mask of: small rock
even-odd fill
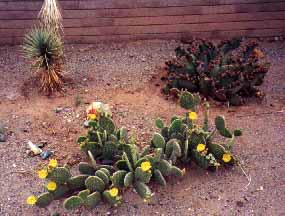
[[[211,199],[218,199],[219,197],[218,196],[214,194],[210,194],[209,197]]]
[[[56,113],[58,113],[62,112],[63,108],[61,107],[57,107],[55,110]]]
[[[277,41],[279,40],[279,37],[275,36],[277,37],[274,37],[274,40]]]
[[[0,134],[0,142],[6,142],[6,135],[1,133]]]
[[[243,207],[244,206],[244,202],[242,201],[237,201],[236,203],[238,207]]]
[[[37,155],[42,153],[42,150],[36,145],[30,141],[28,141],[28,145],[29,149],[33,152],[34,155]]]
[[[40,155],[43,160],[44,160],[51,156],[52,155],[52,151],[48,150],[43,152],[40,154]]]
[[[245,196],[243,197],[245,201],[249,201],[251,199],[247,196]]]
[[[89,121],[87,119],[86,122],[85,120],[83,124],[85,128],[88,128],[89,126]]]
[[[43,147],[48,144],[48,141],[44,140],[43,140],[39,142],[38,147],[42,148]]]

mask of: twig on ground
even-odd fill
[[[272,111],[259,113],[258,113],[246,115],[237,115],[237,117],[248,117],[253,116],[268,115],[273,114],[284,113],[284,110],[280,110],[276,111]]]

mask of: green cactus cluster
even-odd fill
[[[110,116],[104,115],[97,120],[89,121],[88,134],[84,137],[79,137],[78,141],[81,146],[84,145],[84,150],[88,156],[89,162],[80,162],[78,166],[80,174],[73,177],[68,166],[58,167],[52,162],[53,167],[48,166],[46,175],[45,170],[39,176],[49,179],[51,186],[46,185],[47,191],[38,196],[35,204],[40,207],[47,207],[54,199],[66,198],[63,205],[65,209],[69,210],[84,206],[90,208],[95,208],[102,200],[113,206],[117,206],[122,203],[122,198],[118,193],[130,187],[143,199],[147,201],[153,196],[153,194],[149,185],[152,181],[162,186],[167,186],[167,179],[175,177],[179,178],[183,177],[185,173],[185,169],[180,169],[178,166],[189,164],[192,162],[204,169],[215,170],[222,165],[233,165],[237,162],[235,157],[232,153],[232,148],[236,137],[242,135],[240,130],[230,130],[226,125],[224,117],[218,115],[215,119],[215,124],[212,126],[209,121],[209,104],[204,103],[204,114],[200,116],[196,111],[201,110],[199,106],[201,99],[193,94],[183,90],[181,102],[192,110],[184,115],[186,116],[173,116],[169,125],[167,125],[160,119],[155,120],[155,124],[159,130],[159,132],[154,133],[149,144],[142,149],[139,148],[135,140],[128,138],[127,130],[123,128],[117,129]],[[225,143],[219,143],[214,140],[216,133],[222,136]],[[109,151],[110,155],[104,154],[104,148],[111,143],[117,147],[111,147]],[[33,196],[28,203],[33,203],[35,199]],[[202,125],[198,125],[199,119],[203,120]],[[110,160],[110,163],[104,163],[104,160]]]
[[[63,205],[65,209],[70,210],[82,206],[86,206],[90,208],[95,208],[100,201],[104,201],[114,206],[120,205],[121,201],[121,197],[118,192],[115,195],[109,192],[112,190],[111,179],[112,167],[105,165],[97,165],[93,166],[82,162],[79,166],[80,175],[72,176],[68,167],[57,167],[49,170],[46,178],[51,182],[53,182],[56,184],[56,188],[52,190],[51,189],[41,194],[37,197],[36,206],[43,208],[47,206],[54,200],[69,196],[64,202]],[[90,159],[94,161],[94,158]],[[111,167],[111,170],[107,169]]]
[[[56,186],[55,188],[51,189],[47,188],[47,192],[45,192],[40,195],[39,195],[37,200],[36,205],[43,208],[47,206],[54,200],[56,200],[65,197],[72,192],[81,188],[84,188],[84,182],[88,175],[84,175],[72,176],[68,167],[56,167],[54,168],[48,168],[48,174],[46,178],[51,182],[53,182]]]
[[[209,103],[204,103],[204,112],[203,116],[204,120],[201,126],[197,124],[195,119],[191,119],[189,112],[183,117],[174,116],[171,120],[170,126],[165,126],[164,122],[160,119],[157,119],[155,123],[160,132],[153,135],[151,142],[151,148],[162,150],[163,157],[174,164],[181,162],[181,163],[190,162],[192,161],[202,168],[207,169],[214,170],[222,164],[233,164],[234,158],[231,151],[236,137],[243,135],[240,129],[236,129],[232,131],[226,127],[225,119],[222,115],[215,118],[215,128],[210,130],[209,121]],[[197,110],[198,102],[197,104],[193,103],[195,96],[185,90],[182,94],[184,99],[183,104],[191,104],[191,110]],[[217,131],[224,139],[229,139],[229,141],[224,144],[215,144],[214,138]],[[223,156],[232,159],[229,161],[223,157]]]
[[[177,167],[172,165],[170,162],[163,158],[162,152],[162,148],[157,148],[152,152],[148,151],[144,151],[144,154],[140,154],[137,148],[133,145],[129,145],[125,148],[130,150],[123,153],[122,160],[117,161],[116,166],[118,170],[113,174],[112,179],[113,185],[119,188],[124,188],[133,187],[139,196],[146,200],[150,199],[152,195],[151,191],[147,184],[153,179],[162,186],[166,186],[166,181],[165,177],[172,175],[178,177],[182,177],[186,171],[180,169]]]
[[[95,207],[103,200],[107,202],[112,205],[116,206],[120,204],[121,202],[121,196],[117,195],[113,196],[110,193],[110,188],[111,174],[109,170],[105,168],[100,168],[91,175],[86,175],[86,177],[84,181],[84,185],[83,190],[79,191],[77,195],[74,195],[66,199],[63,204],[65,209],[69,210],[77,208],[83,205],[93,209]]]
[[[149,183],[152,176],[151,167],[150,163],[146,158],[139,154],[138,148],[134,145],[128,145],[124,145],[125,151],[122,156],[122,159],[118,161],[115,165],[117,167],[117,171],[113,174],[111,178],[112,180],[112,184],[116,187],[120,188],[124,188],[133,187],[138,194],[144,199],[149,199],[152,195],[150,188],[146,185]],[[140,165],[145,162],[149,163],[149,167],[148,170],[144,170]]]
[[[176,59],[166,62],[167,77],[163,77],[167,82],[163,90],[164,93],[169,94],[185,89],[191,92],[198,92],[207,98],[209,97],[222,102],[228,102],[232,105],[240,105],[244,103],[244,98],[254,96],[262,98],[265,95],[256,87],[262,84],[265,76],[269,69],[270,64],[259,61],[263,57],[263,53],[258,48],[258,44],[252,41],[246,42],[239,38],[233,38],[235,39],[223,41],[217,45],[209,41],[199,39],[195,39],[179,46],[176,50]],[[180,104],[185,108],[190,109],[189,104],[185,103],[185,99],[189,102],[189,95],[180,96]]]
[[[80,136],[77,141],[80,146],[80,149],[86,153],[90,151],[96,159],[100,160],[103,163],[111,164],[118,159],[119,159],[122,153],[121,145],[127,143],[128,143],[128,134],[126,128],[117,129],[110,115],[105,115],[104,113],[99,116],[98,120],[88,120],[88,133],[84,136]]]

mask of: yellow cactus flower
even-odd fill
[[[96,114],[88,114],[88,120],[96,120],[97,118]]]
[[[193,121],[196,120],[197,120],[198,116],[196,112],[191,112],[193,111],[189,112],[189,119]]]
[[[51,159],[49,162],[48,166],[54,168],[58,167],[57,166],[57,160],[55,159]]]
[[[202,152],[206,149],[206,145],[204,144],[198,144],[196,149],[197,149],[198,152]]]
[[[43,170],[39,170],[38,173],[38,177],[41,179],[45,179],[48,175],[48,171],[45,169],[41,169]]]
[[[118,188],[114,187],[110,189],[109,192],[110,196],[112,197],[116,197],[117,196],[119,192]]]
[[[50,191],[55,191],[57,187],[57,186],[56,182],[50,181],[46,186],[46,188]]]
[[[222,160],[226,163],[230,162],[232,158],[232,156],[230,154],[226,153],[224,154],[223,155]]]
[[[26,201],[27,204],[30,205],[35,205],[37,201],[37,197],[33,195],[32,195],[28,197]]]
[[[152,167],[150,162],[148,161],[144,161],[146,162],[142,162],[141,167],[141,169],[145,172],[149,171],[151,168]]]

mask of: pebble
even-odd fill
[[[88,128],[89,126],[89,121],[87,119],[86,122],[85,120],[83,124],[85,128]]]
[[[53,154],[52,151],[48,150],[47,151],[43,151],[40,155],[43,160],[47,159],[48,158]]]
[[[244,206],[244,202],[242,201],[237,201],[236,203],[238,207],[243,207]]]
[[[6,135],[1,133],[0,134],[0,142],[6,142]]]
[[[59,113],[64,110],[63,109],[62,107],[57,107],[55,110],[56,113]]]

